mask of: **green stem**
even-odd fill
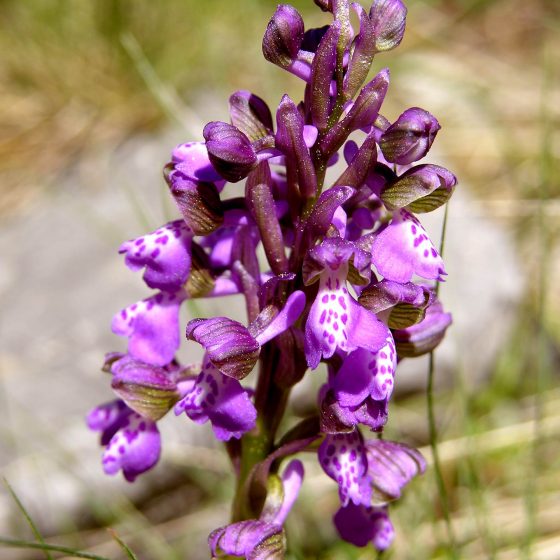
[[[451,558],[458,558],[456,550],[456,541],[450,517],[448,496],[443,476],[438,447],[438,437],[434,401],[434,389],[435,361],[434,350],[429,355],[429,362],[427,386],[427,411],[428,417],[430,445],[432,453],[435,477],[439,495],[439,499],[446,526],[448,540],[451,547]],[[445,210],[441,236],[440,255],[443,255],[446,234],[448,214],[448,205],[446,205]],[[439,282],[436,286],[436,296],[439,295]]]

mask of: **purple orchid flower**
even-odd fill
[[[103,468],[106,474],[114,475],[121,469],[126,480],[132,483],[140,473],[141,474],[154,467],[159,460],[161,448],[160,436],[155,422],[141,416],[130,409],[120,400],[115,400],[96,407],[89,414],[87,418],[88,427],[92,430],[101,432],[101,445],[106,446],[102,461]]]
[[[359,305],[349,292],[347,281],[350,259],[362,270],[368,270],[364,262],[368,260],[363,251],[353,244],[338,238],[327,239],[309,251],[304,267],[308,284],[319,278],[319,287],[317,295],[310,309],[305,329],[306,353],[308,364],[312,369],[316,369],[321,359],[331,358],[337,349],[348,353],[360,347],[374,352],[386,344],[388,329],[376,316]]]
[[[348,0],[314,0],[332,21],[322,27],[306,30],[302,17],[293,6],[279,5],[267,27],[262,46],[265,59],[306,81],[302,101],[284,94],[275,109],[250,90],[237,90],[229,97],[229,122],[211,121],[203,128],[204,141],[176,145],[163,172],[179,218],[144,236],[123,243],[120,248],[129,269],[142,272],[146,285],[157,292],[114,315],[112,332],[128,338],[128,352],[108,354],[103,370],[111,373],[111,387],[120,399],[95,408],[88,417],[88,426],[101,433],[104,470],[111,475],[121,470],[128,481],[157,464],[161,444],[156,422],[172,409],[199,424],[210,423],[215,438],[224,442],[238,478],[232,523],[211,533],[209,543],[213,557],[241,557],[258,560],[285,556],[284,522],[301,486],[303,467],[296,460],[278,477],[279,461],[323,439],[317,455],[324,472],[337,482],[341,506],[333,520],[342,538],[360,547],[370,543],[379,550],[387,549],[395,534],[387,510],[411,479],[425,470],[425,461],[416,449],[381,439],[364,440],[361,425],[381,436],[388,418],[397,361],[432,351],[441,341],[452,319],[437,299],[437,285],[446,275],[443,260],[414,214],[429,212],[448,202],[458,181],[450,171],[431,163],[414,165],[427,154],[441,126],[434,116],[417,106],[405,111],[392,124],[381,112],[389,87],[389,70],[380,63],[377,74],[367,82],[374,58],[397,46],[403,38],[407,12],[403,0],[373,0],[369,10]],[[225,309],[214,317],[188,319],[185,337],[202,345],[204,362],[182,367],[175,358],[180,345],[180,311],[183,301],[234,294],[244,300],[246,320],[232,320]],[[323,362],[329,377],[319,390],[317,413],[283,432],[292,388]],[[331,185],[329,169],[342,153],[348,165]],[[241,384],[255,370],[254,390]],[[360,130],[365,134],[360,145],[349,137]]]

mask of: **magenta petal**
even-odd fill
[[[162,366],[171,362],[180,343],[179,332],[179,307],[185,296],[180,294],[161,293],[131,305],[113,317],[112,329],[115,334],[129,337],[129,354],[133,357],[148,364]]]
[[[149,287],[170,291],[174,291],[180,288],[186,281],[190,272],[191,260],[190,250],[193,232],[182,219],[169,223],[151,233],[141,237],[127,241],[120,246],[119,253],[125,253],[125,262],[131,270],[138,270],[145,267],[144,280]]]
[[[160,435],[155,423],[137,414],[132,412],[120,428],[111,439],[104,453],[102,462],[105,473],[113,475],[122,470],[125,478],[131,483],[138,475],[152,468],[158,461],[161,449]]]
[[[351,433],[331,435],[326,436],[319,449],[318,454],[320,463],[325,473],[339,484],[339,493],[341,504],[346,506],[350,501],[356,504],[369,504],[371,497],[371,489],[367,475],[367,460],[361,434],[356,430]]]
[[[350,321],[348,329],[348,350],[360,347],[367,349],[373,352],[377,351],[385,345],[389,330],[386,325],[379,320],[374,314],[364,308],[352,298],[350,300],[349,313]]]
[[[372,389],[374,382],[374,377],[368,365],[371,361],[372,353],[364,349],[356,349],[346,357],[333,382],[333,387],[336,398],[340,405],[345,407],[356,406],[360,405],[369,395]]]
[[[302,291],[298,290],[290,295],[285,305],[282,309],[264,330],[257,335],[256,339],[261,346],[263,345],[291,327],[300,316],[305,306],[306,300],[305,295]]]
[[[192,389],[175,407],[175,415],[184,412],[194,421],[201,424],[211,420],[214,432],[217,438],[222,441],[240,437],[255,426],[256,418],[256,410],[249,397],[248,391],[242,387],[239,382],[220,373],[206,356],[203,368]]]
[[[394,538],[394,529],[385,508],[358,506],[350,503],[345,507],[340,508],[334,516],[334,523],[342,539],[356,546],[363,547],[372,542],[377,550],[384,550],[389,547]]]
[[[211,362],[224,374],[240,380],[250,373],[258,358],[260,351],[260,345],[245,326],[238,322],[226,317],[214,317],[206,319],[193,319],[188,323],[186,332],[187,338],[194,340],[204,347]]]
[[[90,430],[102,432],[111,428],[111,426],[117,423],[122,416],[123,412],[127,410],[125,403],[122,400],[118,399],[103,404],[96,407],[90,411],[86,419],[87,426]]]
[[[204,142],[191,142],[177,145],[172,152],[172,162],[175,163],[175,168],[189,178],[197,181],[214,182],[223,180],[217,172],[211,165],[207,150]]]
[[[368,473],[373,488],[374,500],[379,503],[386,503],[400,497],[402,489],[416,476],[423,473],[426,467],[425,459],[418,450],[401,443],[385,440],[377,439],[366,442],[365,446],[368,465]]]
[[[276,524],[282,526],[284,523],[293,505],[297,498],[303,481],[304,473],[304,468],[302,462],[296,459],[290,462],[283,472],[281,476],[284,492],[284,497],[281,508],[277,513],[273,521]]]
[[[389,225],[375,237],[372,246],[372,259],[380,274],[387,279],[402,283],[409,282],[415,274],[423,278],[442,280],[442,276],[446,275],[443,261],[421,224],[413,215],[403,209],[394,214],[393,218]]]
[[[379,431],[386,424],[388,417],[388,400],[375,400],[370,397],[361,405],[355,409],[351,409],[356,423],[359,423],[369,427],[374,431]]]

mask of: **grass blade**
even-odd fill
[[[127,545],[118,535],[114,529],[109,528],[108,531],[111,536],[118,544],[125,553],[130,560],[138,560],[136,556],[133,552]]]
[[[37,541],[42,544],[46,544],[41,534],[33,520],[27,511],[14,490],[13,489],[6,478],[3,478],[4,485],[5,485],[12,498],[25,518],[33,533]],[[45,555],[48,560],[52,560],[52,557],[49,551],[45,549]]]
[[[40,543],[0,537],[0,544],[6,547],[28,549],[35,549],[47,551],[59,552],[63,553],[67,556],[77,558],[83,558],[91,560],[109,560],[107,558],[92,554],[78,551],[68,547],[55,545],[51,545],[44,543]]]

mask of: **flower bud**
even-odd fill
[[[211,163],[221,176],[229,182],[237,182],[246,177],[257,164],[257,155],[248,137],[236,127],[227,123],[214,121],[207,124],[204,129],[203,134],[206,141],[206,146]]]
[[[327,126],[327,121],[331,110],[330,95],[330,87],[334,72],[337,58],[337,48],[338,42],[341,32],[341,25],[339,21],[335,20],[328,29],[322,39],[316,51],[312,66],[310,86],[311,104],[311,111],[313,124],[320,130],[324,130]]]
[[[402,0],[374,0],[370,10],[370,17],[374,31],[375,41],[375,47],[378,52],[390,50],[398,46],[403,38],[406,22],[407,9]]]
[[[428,112],[420,108],[414,107],[403,112],[381,137],[380,146],[386,161],[403,165],[410,164],[424,157],[431,147],[437,133],[441,127],[435,117]]]
[[[276,10],[268,25],[263,38],[262,48],[264,56],[267,60],[279,66],[284,68],[288,67],[297,56],[300,47],[303,40],[304,30],[304,23],[302,17],[296,9],[289,5],[279,5]]]

